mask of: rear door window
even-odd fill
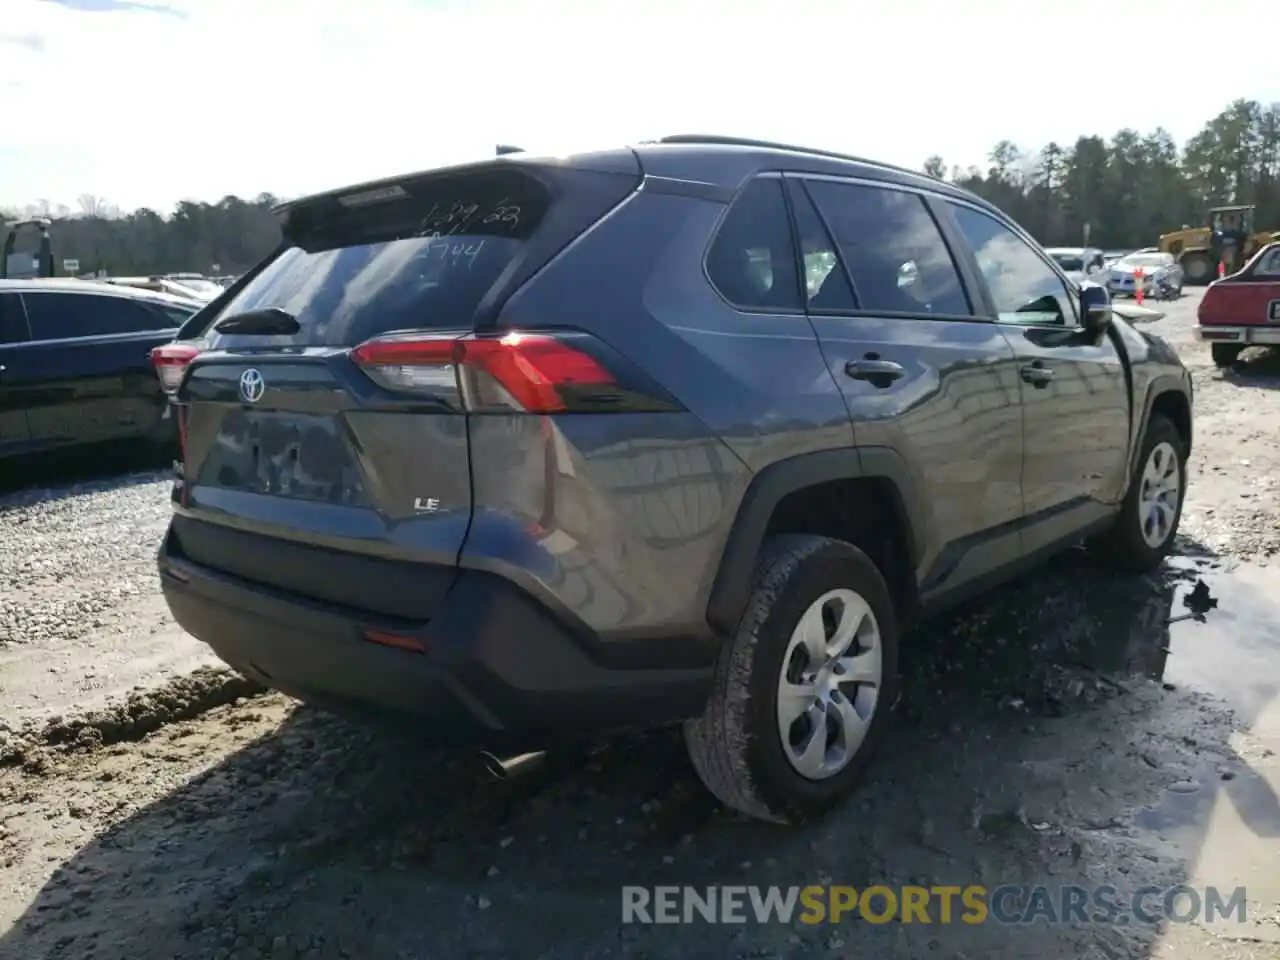
[[[939,229],[921,197],[913,193],[858,184],[811,180],[804,184],[831,232],[853,282],[853,292],[859,308],[867,311],[966,317],[973,315],[957,269]]]
[[[845,268],[836,252],[836,247],[815,209],[809,196],[799,181],[791,181],[790,197],[805,273],[805,291],[808,309],[815,312],[830,311],[852,311],[857,307]]]
[[[219,311],[219,318],[267,308],[282,309],[298,319],[300,333],[285,337],[207,335],[213,347],[292,345],[354,345],[391,331],[471,327],[478,305],[518,257],[550,207],[551,197],[539,180],[518,171],[504,170],[413,182],[348,195],[321,197],[294,211],[285,229],[286,248]]]
[[[121,334],[163,328],[164,324],[146,308],[128,298],[74,293],[27,292],[23,295],[33,340],[50,340]]]

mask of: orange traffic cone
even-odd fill
[[[1142,306],[1144,299],[1144,270],[1140,267],[1134,272],[1135,286],[1135,300],[1137,305]]]
[[[1225,261],[1220,260],[1218,264],[1218,278],[1221,279],[1225,276]]]

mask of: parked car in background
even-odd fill
[[[1193,328],[1196,339],[1209,344],[1214,365],[1224,368],[1233,365],[1245,349],[1253,345],[1280,347],[1280,243],[1273,243],[1262,248],[1237,272],[1210,283],[1198,308],[1198,324]]]
[[[975,194],[908,170],[799,147],[691,135],[553,160],[523,153],[326,192],[281,208],[283,247],[191,322],[156,357],[186,428],[172,521],[157,558],[163,592],[177,623],[246,675],[324,707],[397,719],[416,734],[514,752],[569,738],[680,721],[695,770],[723,802],[756,818],[786,820],[828,807],[854,786],[889,729],[906,627],[1085,539],[1100,543],[1099,559],[1131,572],[1156,568],[1175,539],[1192,436],[1190,377],[1169,344],[1123,321],[1100,284],[1074,285],[1021,227]]]
[[[164,443],[176,437],[173,416],[147,359],[150,348],[174,338],[179,328],[203,303],[156,292],[71,279],[45,279],[22,281],[0,281],[0,456],[37,452],[81,444],[128,439],[149,439]]]
[[[1113,296],[1135,296],[1138,289],[1138,271],[1142,274],[1141,285],[1145,297],[1175,298],[1181,296],[1184,283],[1183,268],[1172,254],[1157,252],[1134,252],[1114,262],[1108,268],[1107,285]]]
[[[1135,251],[1127,250],[1107,250],[1103,252],[1103,258],[1104,266],[1108,266],[1112,263],[1128,255]]]
[[[162,279],[173,282],[192,292],[198,299],[210,301],[223,292],[224,286],[211,279],[198,274],[183,273],[165,275]]]
[[[1068,278],[1078,285],[1087,280],[1092,280],[1105,269],[1102,251],[1095,248],[1079,248],[1053,247],[1045,248],[1045,252],[1056,261]]]
[[[163,276],[151,277],[116,277],[104,278],[102,282],[112,285],[127,287],[167,294],[189,300],[208,302],[222,292],[221,288],[210,290],[206,288],[196,289],[187,281],[182,281]]]

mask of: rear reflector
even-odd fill
[[[413,637],[394,634],[382,631],[366,630],[363,635],[366,641],[377,644],[416,653],[426,653],[426,647],[422,642]]]
[[[174,395],[178,391],[188,366],[199,353],[199,349],[189,344],[170,343],[153,348],[150,354],[150,360],[155,368],[165,394]]]
[[[533,333],[510,333],[500,337],[471,337],[395,336],[368,341],[352,350],[351,357],[371,379],[390,391],[410,393],[455,392],[467,410],[505,409],[537,414],[561,412],[571,408],[565,391],[616,386],[615,378],[596,358],[553,334]]]

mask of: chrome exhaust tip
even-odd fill
[[[546,756],[545,751],[538,751],[516,755],[502,760],[490,752],[481,751],[480,758],[485,770],[494,780],[502,781],[532,770],[538,766]]]

